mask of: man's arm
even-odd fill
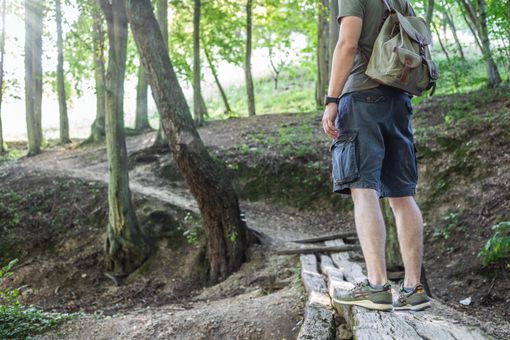
[[[346,16],[341,19],[339,38],[334,51],[331,69],[331,73],[328,92],[328,96],[335,97],[339,97],[350,73],[352,69],[358,48],[358,42],[361,34],[362,26],[362,18],[354,16]],[[324,130],[327,135],[334,139],[339,137],[339,132],[335,125],[335,121],[337,113],[337,103],[331,103],[326,106],[322,121]]]

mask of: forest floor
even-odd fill
[[[220,284],[208,287],[201,281],[197,266],[202,255],[203,237],[196,205],[168,152],[150,147],[156,133],[151,132],[127,138],[130,161],[130,185],[140,224],[145,233],[157,241],[155,255],[141,268],[122,282],[114,282],[103,274],[101,261],[107,215],[106,188],[108,178],[105,146],[53,147],[37,156],[18,160],[0,167],[0,226],[5,237],[0,241],[1,259],[19,258],[20,262],[7,284],[23,287],[23,302],[39,305],[46,310],[69,312],[83,311],[84,315],[45,335],[49,338],[191,338],[294,339],[299,331],[306,296],[300,282],[299,260],[297,256],[278,256],[272,251],[292,240],[353,229],[351,202],[332,194],[329,185],[329,142],[321,131],[319,115],[282,114],[211,122],[199,130],[202,138],[212,153],[226,163],[241,199],[241,206],[249,227],[267,235],[270,242],[252,245],[242,268]],[[510,218],[510,133],[510,102],[503,90],[452,97],[438,97],[427,100],[415,109],[415,126],[419,153],[420,177],[418,200],[423,209],[426,222],[425,263],[429,284],[435,297],[453,308],[455,312],[497,338],[510,338],[510,280],[507,261],[483,268],[477,254],[491,234],[491,225]],[[466,306],[458,302],[469,296],[473,302]]]

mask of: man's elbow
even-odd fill
[[[356,54],[358,50],[358,42],[353,40],[349,40],[339,39],[337,43],[337,46],[339,49],[341,51],[348,54]]]

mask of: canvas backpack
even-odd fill
[[[436,82],[438,78],[438,67],[431,59],[429,47],[432,41],[431,33],[424,19],[416,16],[408,1],[406,5],[407,9],[405,15],[392,8],[387,0],[382,0],[385,7],[385,12],[382,26],[374,44],[371,55],[367,59],[367,53],[361,53],[367,65],[365,74],[376,82],[401,89],[413,95],[420,95],[425,91],[431,89],[431,95],[434,91]]]

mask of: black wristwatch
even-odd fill
[[[335,97],[331,97],[326,95],[324,98],[324,106],[326,106],[330,103],[334,103],[338,104],[340,100],[340,98]]]

